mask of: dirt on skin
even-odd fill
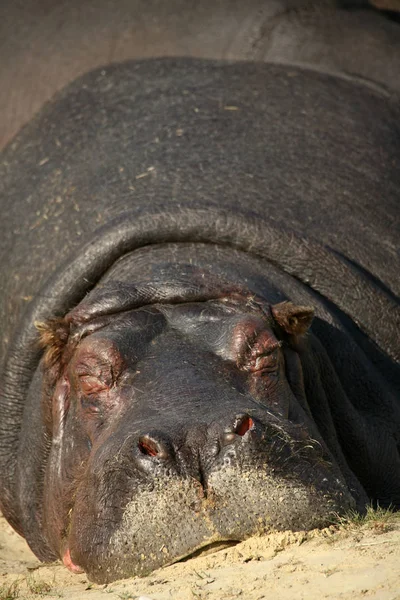
[[[24,541],[8,525],[0,516],[0,600],[12,600],[16,598],[31,600],[43,597],[47,599],[82,600],[192,600],[196,599],[219,600],[242,598],[248,600],[272,599],[276,600],[329,599],[352,600],[400,600],[400,513],[385,519],[374,519],[363,525],[347,524],[343,527],[305,533],[284,532],[253,538],[232,547],[163,568],[144,578],[124,580],[106,585],[91,584],[83,575],[73,575],[58,563],[43,566],[32,554]]]

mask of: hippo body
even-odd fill
[[[77,79],[54,98],[1,153],[0,195],[4,208],[0,240],[1,271],[0,318],[2,322],[0,424],[1,509],[42,561],[61,558],[71,570],[83,570],[97,583],[145,573],[209,545],[233,542],[270,529],[308,529],[330,523],[333,515],[370,502],[400,507],[399,299],[399,103],[395,92],[360,79],[296,65],[170,57],[132,61],[99,68]]]
[[[167,3],[156,0],[30,0],[26,2],[2,2],[0,8],[0,147],[4,146],[23,125],[58,91],[81,75],[100,66],[131,59],[167,56],[178,56],[238,60],[252,60],[307,65],[325,72],[340,72],[363,78],[399,91],[400,51],[398,24],[387,17],[388,12],[372,10],[374,5],[385,6],[384,1],[352,0],[247,0],[171,0]],[[387,6],[397,8],[388,1]]]

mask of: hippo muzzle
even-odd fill
[[[92,581],[102,583],[128,576],[143,575],[214,543],[239,541],[262,531],[287,529],[302,530],[330,524],[334,515],[355,506],[353,499],[335,461],[302,404],[301,362],[294,347],[302,347],[313,309],[286,303],[270,306],[237,292],[213,299],[172,304],[156,303],[111,314],[108,289],[97,291],[65,319],[50,324],[41,332],[46,350],[43,361],[48,374],[47,393],[43,400],[43,412],[50,411],[52,445],[46,470],[43,520],[49,542],[71,570],[83,569]]]

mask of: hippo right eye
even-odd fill
[[[109,386],[105,382],[101,381],[98,377],[88,375],[84,376],[79,377],[80,388],[84,395],[89,396],[95,395],[108,390]]]

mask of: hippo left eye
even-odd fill
[[[249,359],[245,367],[245,369],[251,372],[265,371],[270,373],[274,372],[278,369],[279,363],[279,353],[280,343],[278,342],[274,347],[266,349],[263,351],[259,348],[254,348],[250,355]]]
[[[271,351],[265,354],[257,356],[254,362],[250,366],[250,371],[265,371],[272,372],[277,370],[279,362],[279,346]]]

